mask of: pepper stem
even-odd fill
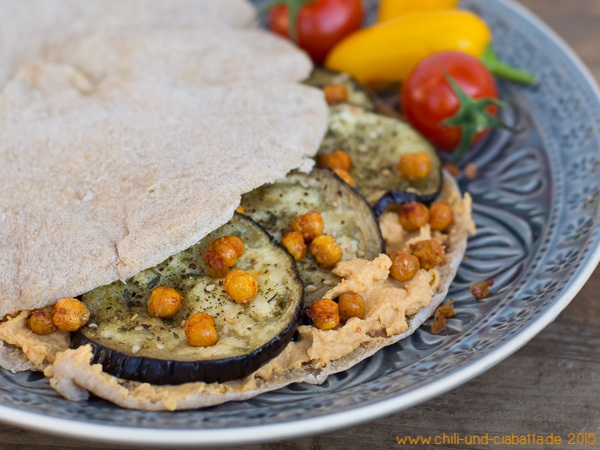
[[[483,63],[492,74],[500,78],[526,85],[531,85],[536,83],[535,75],[514,67],[502,61],[496,52],[490,44],[485,50],[481,58]]]

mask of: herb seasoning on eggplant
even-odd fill
[[[357,189],[374,207],[378,214],[393,202],[407,198],[427,203],[433,201],[439,194],[442,185],[441,162],[434,148],[417,132],[409,125],[397,119],[380,115],[352,105],[342,104],[330,107],[328,130],[319,151],[319,155],[327,154],[342,150],[351,156],[353,163],[351,174],[357,184]],[[409,179],[401,174],[398,168],[402,156],[422,151],[430,158],[430,169],[427,176],[417,179]]]
[[[242,204],[247,214],[260,223],[277,239],[281,240],[286,233],[292,230],[292,223],[295,218],[310,211],[317,211],[321,214],[324,224],[323,234],[332,236],[343,251],[343,259],[362,258],[372,260],[384,251],[383,240],[377,222],[369,205],[358,193],[327,169],[316,168],[310,174],[300,173],[293,173],[273,184],[266,185],[242,196]],[[297,262],[299,275],[305,286],[305,307],[311,304],[340,281],[340,278],[332,273],[330,268],[322,268],[312,255],[306,255]]]
[[[231,221],[210,234],[194,246],[169,258],[158,266],[141,272],[124,283],[119,281],[84,294],[82,299],[92,313],[89,323],[73,337],[72,347],[90,343],[94,353],[94,362],[102,364],[105,371],[121,378],[158,384],[178,384],[192,381],[219,382],[241,378],[251,373],[281,352],[293,336],[301,309],[303,290],[293,259],[262,227],[247,217],[236,214]],[[223,236],[237,236],[244,242],[245,251],[232,268],[250,272],[258,281],[258,291],[250,304],[237,304],[226,292],[223,279],[211,276],[203,257],[211,242]],[[155,317],[149,312],[147,304],[153,288],[158,285],[173,287],[183,296],[181,308],[174,317],[167,319]],[[186,340],[185,327],[187,319],[195,313],[206,313],[214,319],[218,338],[214,345],[194,347]]]

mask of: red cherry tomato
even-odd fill
[[[461,132],[461,127],[444,125],[441,122],[455,115],[459,109],[460,103],[456,94],[446,79],[445,74],[453,79],[464,91],[468,96],[474,99],[489,98],[498,100],[498,91],[493,77],[481,61],[465,53],[450,51],[435,54],[422,60],[412,71],[402,87],[401,98],[403,112],[412,125],[423,134],[439,148],[445,150],[454,150],[460,142]],[[497,114],[498,107],[494,105],[489,105],[483,110],[493,116]],[[475,134],[471,144],[475,143],[488,132],[489,127],[482,131]]]
[[[300,0],[303,4],[300,8],[297,19],[297,44],[309,54],[315,63],[319,64],[323,62],[327,54],[337,42],[361,27],[364,16],[362,0],[324,0],[304,1]],[[289,38],[289,9],[288,4],[299,0],[288,0],[286,4],[275,6],[269,11],[268,22],[270,29],[279,35]]]

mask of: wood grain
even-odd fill
[[[522,349],[489,371],[455,390],[416,407],[360,425],[321,435],[289,441],[243,447],[249,449],[324,449],[331,450],[357,448],[399,448],[394,436],[406,434],[416,435],[453,434],[469,435],[489,433],[498,435],[523,434],[557,434],[566,439],[568,432],[594,432],[600,440],[600,302],[596,299],[600,288],[600,269],[597,269],[585,286],[559,318]],[[586,63],[596,78],[600,80],[600,0],[522,0],[523,4],[542,18],[570,44]],[[0,424],[0,448],[13,450],[38,449],[124,449],[129,447],[109,444],[93,443],[36,433]],[[552,448],[600,449],[600,444],[572,446],[563,445]],[[472,445],[472,449],[503,448],[502,446],[482,446]],[[465,448],[465,446],[449,445],[429,448]],[[426,449],[422,444],[405,448]],[[526,446],[512,448],[544,448]]]

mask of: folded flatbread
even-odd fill
[[[296,83],[307,76],[311,68],[308,58],[288,43],[255,29],[233,29],[226,14],[220,23],[180,33],[161,27],[157,34],[166,38],[163,46],[150,46],[152,21],[145,23],[134,46],[154,53],[147,57],[134,57],[130,77],[107,79],[103,63],[78,69],[75,63],[85,63],[85,57],[70,64],[64,55],[58,62],[39,60],[22,66],[0,94],[0,113],[4,119],[0,134],[0,244],[3,250],[0,256],[0,315],[51,304],[63,296],[75,296],[101,285],[128,277],[191,245],[230,218],[243,193],[283,176],[294,168],[310,168],[311,159],[325,131],[327,111],[321,92]],[[216,2],[190,2],[187,9],[200,15],[198,5],[204,5],[208,15],[217,9]],[[122,31],[117,20],[103,41],[108,46]],[[171,17],[167,14],[161,26],[177,23],[186,16],[176,9]],[[221,43],[235,36],[235,58]],[[126,43],[108,56],[126,59]],[[234,74],[217,80],[213,71]],[[165,13],[163,6],[155,8],[155,16]],[[269,60],[268,71],[256,66]],[[179,56],[171,56],[179,45],[183,50]],[[186,58],[199,50],[191,64]],[[238,1],[226,2],[231,10]],[[190,35],[198,45],[189,44]],[[171,63],[173,58],[186,64]],[[174,65],[182,70],[169,70]]]

